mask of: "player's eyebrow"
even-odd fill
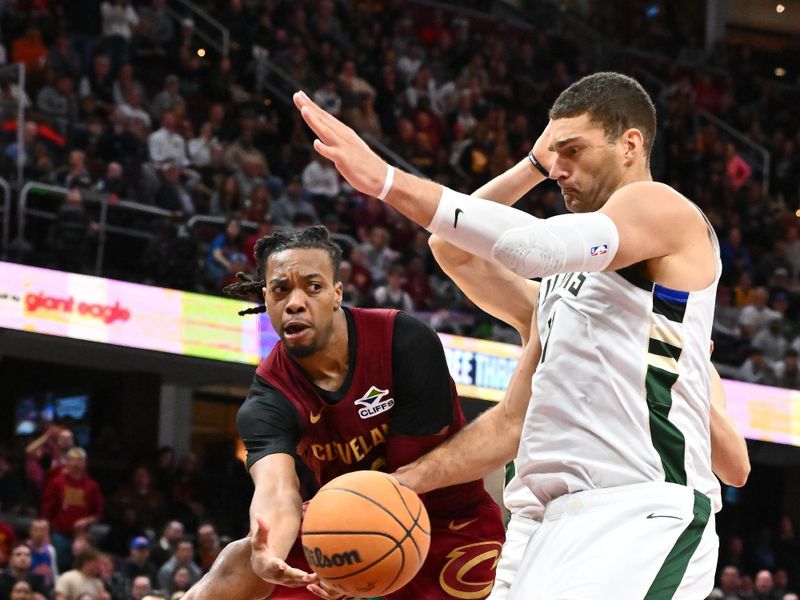
[[[300,278],[306,280],[317,278],[321,278],[323,277],[321,273],[310,273],[312,274],[301,275]],[[268,282],[270,285],[278,283],[282,283],[289,280],[287,277],[281,277],[274,277]]]
[[[548,150],[553,151],[557,151],[569,144],[575,141],[583,139],[583,136],[578,135],[574,136],[561,140],[557,141],[549,146]]]

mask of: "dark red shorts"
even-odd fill
[[[488,498],[466,512],[461,511],[456,518],[431,518],[432,531],[430,548],[427,559],[414,579],[401,589],[385,597],[386,600],[483,600],[490,594],[495,576],[495,569],[505,538],[504,528],[499,507]],[[310,600],[317,597],[303,588],[293,589],[278,587],[269,600]],[[287,559],[290,565],[310,572],[310,568],[304,556],[298,539]]]

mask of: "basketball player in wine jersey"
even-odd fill
[[[302,513],[302,499],[294,462],[299,459],[312,471],[319,486],[349,471],[368,469],[392,471],[414,460],[460,430],[466,424],[438,335],[423,323],[399,311],[342,307],[342,287],[337,277],[341,252],[323,227],[314,227],[292,234],[277,233],[261,239],[254,248],[260,276],[225,289],[236,295],[263,290],[266,311],[281,340],[258,367],[249,396],[239,411],[238,428],[248,453],[247,464],[256,486],[251,506],[251,538],[228,545],[209,572],[186,596],[187,600],[230,597],[241,600],[342,597],[311,574],[297,539]],[[389,600],[444,600],[488,597],[505,534],[500,512],[478,479],[421,495],[432,522],[431,545],[427,559],[413,581],[385,598]]]

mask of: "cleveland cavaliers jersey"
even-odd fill
[[[580,491],[660,480],[690,486],[711,497],[717,511],[721,505],[719,485],[711,470],[709,409],[710,395],[710,366],[709,349],[717,283],[721,272],[718,241],[709,224],[710,237],[717,260],[716,278],[707,288],[694,292],[675,290],[640,279],[630,268],[614,272],[560,274],[543,279],[539,291],[538,322],[543,352],[533,380],[533,396],[526,415],[517,462],[520,479],[544,504],[559,496]]]

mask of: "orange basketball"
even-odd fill
[[[302,544],[305,555],[311,568],[324,582],[345,594],[353,596],[382,596],[397,590],[410,581],[419,570],[427,555],[430,543],[430,521],[426,510],[419,497],[410,489],[398,484],[394,478],[378,471],[357,471],[339,477],[326,484],[309,503],[302,523]]]

